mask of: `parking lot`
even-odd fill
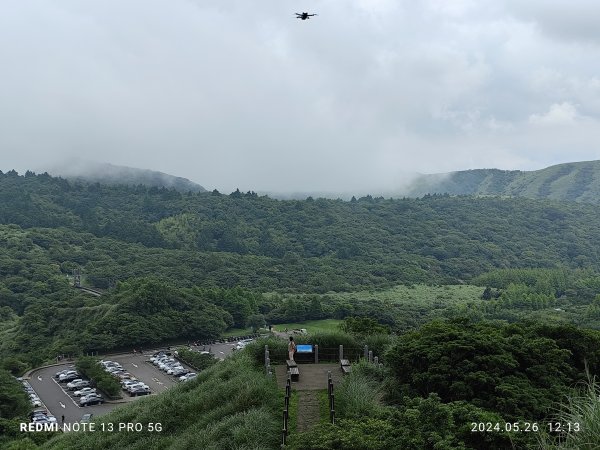
[[[66,384],[59,383],[53,376],[58,372],[65,369],[76,369],[72,363],[66,363],[36,370],[31,373],[29,383],[36,392],[46,409],[57,418],[59,425],[64,414],[66,423],[79,422],[84,414],[89,413],[98,416],[108,413],[121,405],[138,399],[140,397],[130,397],[124,390],[122,394],[123,400],[109,401],[99,405],[81,407],[77,398],[67,389]],[[156,350],[147,350],[142,353],[135,353],[110,356],[105,356],[103,360],[110,360],[118,363],[134,377],[149,386],[152,394],[160,393],[178,383],[178,379],[165,373],[151,363],[149,359]],[[209,351],[217,358],[222,360],[234,351],[237,342],[226,342],[203,346],[190,346],[193,351]],[[192,369],[184,364],[182,365],[192,371]]]
[[[117,362],[134,377],[148,385],[153,393],[159,393],[178,383],[176,378],[168,375],[149,362],[148,361],[153,352],[147,352],[143,354],[131,354],[108,357],[104,358]],[[192,369],[183,364],[182,365],[192,372]],[[124,392],[123,396],[128,396]]]
[[[74,369],[73,364],[64,364],[59,366],[53,366],[44,368],[34,371],[31,375],[29,382],[40,398],[43,404],[48,411],[57,418],[59,425],[61,422],[61,416],[65,416],[65,423],[72,423],[80,421],[83,415],[87,413],[91,413],[97,415],[105,414],[118,406],[118,403],[105,403],[100,405],[80,407],[73,398],[67,394],[66,386],[63,386],[54,379],[53,375],[57,372],[64,369]]]

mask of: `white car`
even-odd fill
[[[75,391],[73,395],[77,397],[85,396],[92,393],[96,393],[96,388],[86,387],[83,388]]]
[[[183,366],[179,365],[174,365],[176,366],[173,366],[166,371],[168,375],[172,375],[176,372],[184,369]]]
[[[84,380],[79,378],[67,383],[67,388],[73,388],[78,386],[78,384],[83,382]]]
[[[77,371],[71,370],[68,371],[64,373],[59,376],[59,381],[63,381],[70,378],[70,377],[79,375],[78,374]]]
[[[126,388],[126,391],[130,393],[139,390],[148,390],[149,392],[150,388],[146,385],[133,385]]]
[[[179,377],[179,380],[182,381],[186,381],[189,379],[195,378],[197,375],[197,373],[193,372],[191,372],[187,374]]]

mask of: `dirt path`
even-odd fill
[[[301,433],[307,431],[319,422],[319,406],[318,391],[310,390],[305,391],[299,391],[297,419],[297,427],[296,432]]]

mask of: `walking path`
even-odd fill
[[[300,372],[299,382],[292,382],[292,390],[300,391],[313,390],[327,390],[327,372],[331,371],[334,384],[336,385],[340,382],[343,375],[339,364],[335,363],[333,364],[297,364]],[[279,387],[285,390],[285,385],[287,374],[287,370],[285,365],[278,365],[274,367],[277,381]]]
[[[309,430],[318,423],[320,419],[318,391],[325,391],[327,388],[328,371],[331,372],[333,381],[336,386],[339,384],[343,375],[340,368],[339,364],[298,364],[300,374],[298,382],[292,382],[292,390],[297,391],[298,397],[298,404],[296,428],[296,432],[301,433]],[[276,379],[279,387],[285,390],[285,386],[287,375],[287,370],[285,365],[277,365],[275,368]]]

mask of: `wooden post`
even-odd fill
[[[368,351],[369,353],[368,347],[366,344],[364,347],[364,358],[367,359],[368,357]]]
[[[370,364],[373,360],[373,353],[374,352],[370,351],[368,353],[368,361]]]
[[[339,360],[342,361],[340,360],[344,359],[344,355],[343,346],[341,343],[339,346]]]
[[[318,364],[319,362],[319,354],[318,350],[319,350],[318,344],[315,344],[314,346],[315,364]]]
[[[379,359],[376,355],[374,358],[374,363],[377,367],[379,364]]]

